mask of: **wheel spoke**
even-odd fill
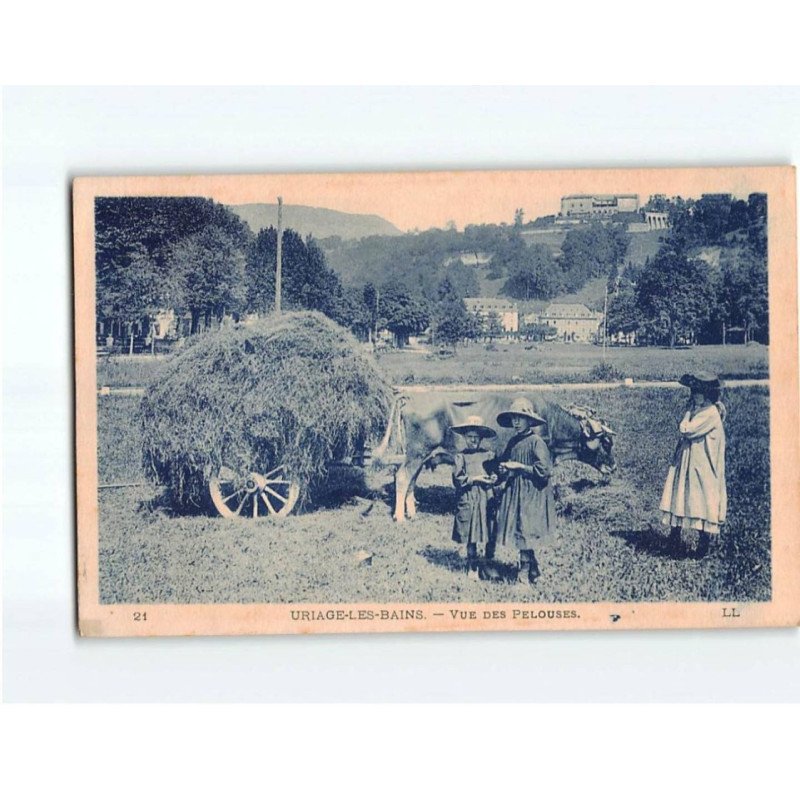
[[[267,478],[270,476],[283,469],[283,465],[279,465],[268,472],[262,477]]]
[[[261,495],[268,508],[270,513],[274,515],[276,512],[269,500],[269,499],[266,494],[263,491]]]
[[[240,514],[245,503],[247,498],[247,494],[245,493],[241,501],[236,509],[235,513],[237,516]]]
[[[277,498],[283,503],[286,504],[287,498],[281,495],[272,489],[268,486],[263,486],[263,492],[267,492]]]
[[[289,485],[292,483],[290,480],[282,479],[268,479],[270,480],[265,480],[265,484],[269,484],[271,485],[278,484]]]
[[[223,498],[223,502],[227,503],[227,501],[236,496],[243,490],[239,489],[238,489],[226,497]]]
[[[252,513],[253,518],[257,518],[258,514],[258,493],[256,492],[252,494],[253,500],[253,515]]]

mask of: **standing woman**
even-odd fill
[[[497,424],[515,431],[500,459],[497,471],[500,477],[498,486],[502,492],[496,518],[496,543],[517,550],[519,558],[518,582],[534,583],[541,574],[533,546],[553,532],[556,517],[553,490],[550,482],[552,462],[547,444],[535,431],[547,422],[536,413],[531,402],[525,398],[518,398],[513,401],[509,410],[498,415]]]
[[[660,506],[663,524],[670,526],[669,549],[673,555],[680,555],[682,547],[681,532],[686,529],[699,531],[699,541],[695,556],[702,559],[708,552],[711,536],[717,536],[726,517],[727,501],[725,474],[725,435],[723,425],[726,410],[720,400],[721,384],[717,376],[707,372],[683,375],[679,382],[691,390],[688,407],[679,425],[680,438],[676,448],[672,464],[669,468]]]

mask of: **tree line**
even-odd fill
[[[168,308],[187,321],[189,335],[219,324],[227,316],[237,319],[247,314],[267,314],[274,308],[277,255],[277,231],[273,226],[253,234],[243,221],[223,205],[204,198],[145,197],[97,198],[95,209],[96,251],[96,299],[98,320],[113,320],[132,333],[134,326]],[[304,239],[290,228],[282,232],[282,306],[288,310],[305,309],[320,311],[365,339],[379,329],[388,328],[401,343],[428,326],[438,303],[391,280],[359,287],[344,286],[335,272],[328,267],[324,253],[311,237]],[[460,276],[457,269],[444,275],[448,286]]]
[[[698,200],[654,196],[644,209],[669,212],[671,226],[656,255],[641,267],[629,265],[623,270],[614,270],[609,279],[609,301],[607,323],[609,334],[635,335],[640,343],[675,345],[679,343],[725,343],[740,333],[744,343],[755,340],[767,343],[769,334],[767,243],[767,197],[762,194],[751,194],[747,201],[732,199],[730,195],[706,195]],[[718,253],[718,264],[714,258],[709,249]]]
[[[282,235],[283,307],[319,310],[366,340],[385,327],[400,345],[430,325],[435,341],[446,343],[502,334],[499,317],[480,318],[468,312],[463,299],[480,293],[476,270],[461,261],[466,252],[483,261],[488,278],[503,279],[501,294],[516,300],[540,300],[579,290],[590,278],[609,278],[608,332],[636,337],[640,342],[675,344],[681,341],[724,341],[730,332],[742,331],[744,339],[766,340],[768,333],[766,196],[758,194],[741,201],[726,195],[706,195],[698,200],[652,196],[644,209],[667,212],[671,220],[657,255],[642,266],[624,263],[631,237],[620,224],[586,223],[567,232],[557,256],[543,244],[528,245],[522,234],[537,223],[522,224],[522,209],[516,209],[513,225],[469,225],[460,233],[454,226],[396,237],[368,237],[352,243],[334,237],[318,242],[288,229]],[[204,198],[97,198],[95,211],[98,318],[116,320],[129,327],[168,308],[186,320],[189,334],[219,324],[225,317],[268,312],[274,307],[277,231],[271,227],[254,234],[240,218],[223,205]],[[709,246],[720,250],[718,267],[697,256]],[[346,284],[329,264],[350,258]],[[525,334],[540,338],[552,332],[527,330]],[[369,278],[353,284],[354,275]]]

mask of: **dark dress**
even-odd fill
[[[471,544],[486,543],[490,538],[490,523],[488,505],[492,495],[491,487],[479,484],[467,484],[470,479],[488,474],[489,465],[494,462],[495,452],[479,448],[475,450],[467,449],[456,454],[453,473],[453,482],[457,491],[456,506],[452,538],[455,542]]]
[[[552,470],[552,462],[548,447],[542,438],[532,430],[512,436],[499,462],[514,461],[527,465],[525,472],[512,472],[498,487],[502,492],[497,513],[496,536],[498,544],[522,550],[532,550],[536,540],[549,536],[555,527],[556,516],[554,494],[549,482]]]

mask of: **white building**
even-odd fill
[[[556,328],[558,332],[558,337],[564,341],[576,341],[589,342],[594,340],[598,334],[603,318],[601,313],[592,311],[583,304],[562,304],[554,303],[549,305],[539,317],[539,322]]]
[[[496,314],[504,331],[508,333],[516,333],[519,329],[519,313],[516,305],[510,301],[496,298],[479,298],[465,298],[464,303],[469,313],[477,313],[485,325],[491,314]]]
[[[621,212],[637,212],[639,208],[639,196],[635,194],[611,194],[607,195],[570,195],[561,197],[561,217],[592,217],[605,216]]]

